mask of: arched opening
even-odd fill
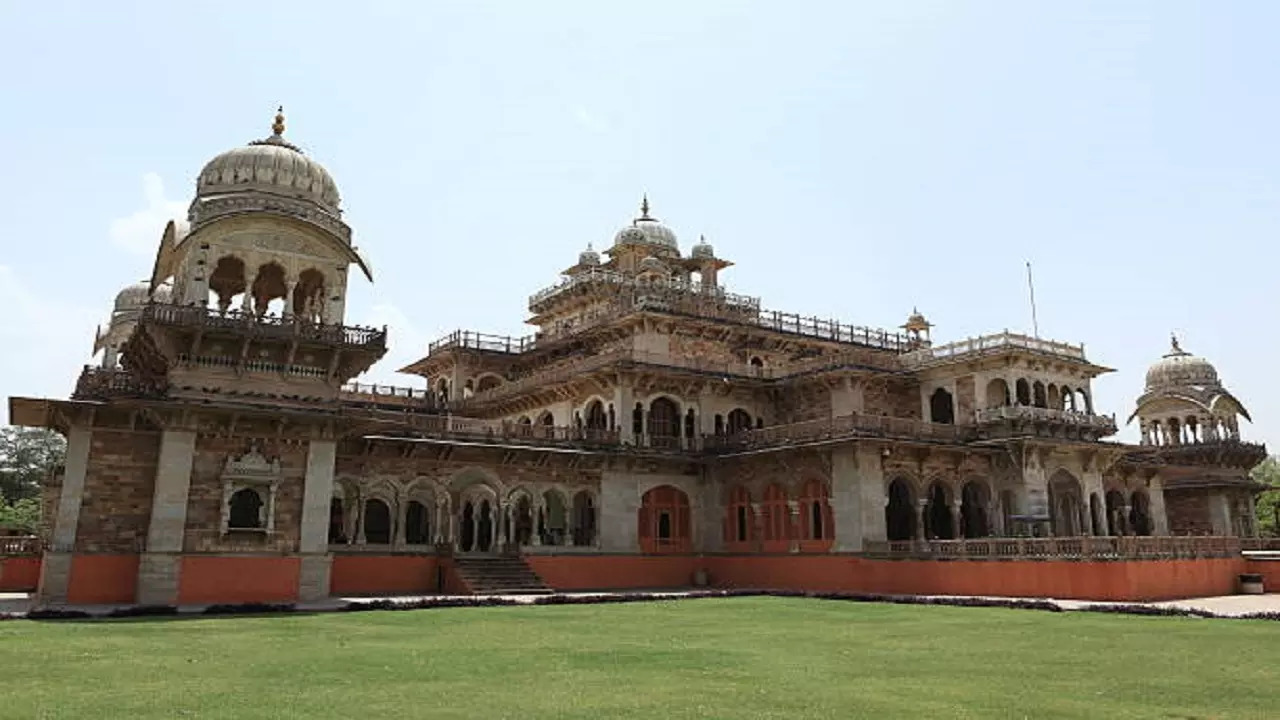
[[[1047,404],[1046,389],[1044,383],[1040,381],[1035,381],[1032,386],[1033,402],[1033,406],[1040,408],[1047,408]]]
[[[425,504],[419,501],[413,500],[407,504],[405,519],[405,543],[413,545],[423,545],[430,543],[430,515]]]
[[[501,378],[495,375],[486,375],[478,379],[475,388],[475,392],[479,393],[494,389],[501,385],[502,381]]]
[[[522,494],[515,503],[514,512],[514,525],[512,536],[517,546],[527,546],[532,543],[534,532],[534,519],[530,497]]]
[[[387,503],[377,498],[365,500],[363,526],[365,542],[369,544],[390,544],[392,535],[392,525],[390,509]]]
[[[472,397],[475,392],[475,380],[469,377],[464,383],[463,390],[463,397],[464,399]]]
[[[1017,508],[1015,494],[1009,490],[1000,491],[1000,508],[1003,532],[1004,536],[1011,536],[1015,530],[1014,525],[1014,518],[1017,514]]]
[[[955,531],[947,489],[940,483],[935,482],[929,487],[925,517],[926,525],[925,529],[927,538],[934,539],[950,540],[955,538]]]
[[[1075,537],[1082,534],[1083,522],[1083,495],[1079,481],[1064,469],[1054,474],[1049,483],[1049,497],[1051,513],[1051,529],[1054,536],[1061,537]]]
[[[716,414],[714,417],[714,436],[720,437],[725,435],[725,427],[724,416],[720,414]]]
[[[468,501],[463,504],[459,526],[459,547],[462,552],[470,552],[474,547],[474,540],[476,524],[476,514],[475,507],[471,501]]]
[[[784,549],[791,539],[791,524],[790,511],[787,491],[780,485],[775,483],[767,486],[763,494],[762,511],[762,522],[763,540],[766,545],[766,549]]]
[[[300,273],[290,301],[290,311],[296,319],[314,323],[323,323],[323,318],[325,291],[324,275],[316,269],[308,269]]]
[[[637,441],[644,435],[644,411],[642,403],[637,402],[633,411],[632,418],[632,432]]]
[[[1103,508],[1102,503],[1097,493],[1090,493],[1090,518],[1092,531],[1092,535],[1099,536],[1106,534],[1105,512]]]
[[[481,501],[476,522],[476,549],[480,552],[487,552],[492,548],[494,534],[493,532],[494,526],[493,509],[488,499],[486,499]]]
[[[1020,378],[1015,382],[1016,404],[1022,406],[1027,406],[1031,405],[1031,388],[1030,384],[1026,379]]]
[[[984,483],[975,480],[967,482],[962,488],[961,499],[961,533],[963,538],[976,538],[987,537],[990,533],[987,508],[989,495],[987,487]]]
[[[441,403],[447,403],[449,399],[449,385],[448,380],[444,378],[440,378],[437,382],[437,397]]]
[[[885,509],[887,538],[891,541],[908,541],[914,539],[916,532],[916,520],[915,503],[909,482],[899,478],[892,481],[888,489],[888,503]]]
[[[753,425],[751,415],[745,410],[739,408],[733,410],[728,414],[727,419],[728,433],[731,435],[746,431],[751,430]]]
[[[225,313],[229,310],[234,298],[246,292],[247,287],[245,263],[239,258],[232,256],[224,256],[218,260],[209,278],[209,289],[214,294],[216,303],[220,312]]]
[[[229,501],[228,529],[263,529],[265,526],[263,509],[265,504],[259,492],[253,488],[243,488],[233,493]]]
[[[541,536],[543,545],[558,546],[564,544],[567,526],[566,510],[564,500],[558,491],[549,490],[543,493],[543,501],[541,531]]]
[[[691,441],[695,438],[697,425],[695,411],[693,408],[689,408],[685,414],[684,423],[684,435],[686,439]]]
[[[1065,385],[1061,387],[1062,397],[1062,409],[1073,412],[1078,411],[1075,392],[1070,388]]]
[[[330,518],[328,536],[328,542],[331,544],[345,544],[349,541],[346,534],[344,502],[342,498],[335,497],[331,499],[330,510]]]
[[[651,553],[674,552],[688,552],[691,548],[691,524],[689,498],[684,492],[672,486],[664,485],[652,489],[643,494],[638,516],[640,544],[643,551]]]
[[[745,487],[735,486],[729,496],[724,523],[724,540],[726,544],[746,543],[754,539],[753,526],[754,522],[749,493]]]
[[[985,398],[986,408],[994,408],[1012,405],[1009,387],[1006,381],[1001,378],[994,378],[987,385]]]
[[[1167,422],[1169,444],[1181,444],[1182,436],[1182,429],[1178,418],[1170,418]]]
[[[283,267],[276,262],[269,262],[259,267],[250,289],[250,295],[253,301],[253,311],[256,316],[261,317],[269,313],[276,315],[283,315],[284,302],[288,294],[288,290]]]
[[[575,494],[573,498],[573,545],[578,546],[590,546],[594,544],[596,535],[596,514],[593,497],[589,492],[583,490]]]
[[[1112,490],[1105,493],[1105,506],[1108,534],[1112,536],[1121,536],[1127,534],[1127,520],[1124,507],[1124,496],[1119,490]]]
[[[587,405],[585,416],[585,425],[588,430],[593,431],[607,431],[609,422],[603,401],[598,400],[594,400]]]
[[[1077,393],[1079,397],[1079,401],[1078,410],[1085,413],[1092,414],[1093,410],[1089,394],[1083,389],[1077,389]]]
[[[665,397],[660,397],[655,399],[650,403],[647,429],[651,444],[658,447],[673,447],[678,445],[680,434],[680,416],[678,408],[673,400]]]
[[[834,535],[834,523],[826,483],[811,477],[802,487],[800,501],[801,534],[804,539],[812,541],[824,541],[828,546]]]
[[[1153,528],[1150,512],[1150,504],[1148,495],[1142,491],[1136,491],[1131,494],[1130,525],[1134,534],[1142,536],[1148,536],[1152,534]]]
[[[930,398],[930,422],[945,424],[955,424],[953,399],[951,393],[942,388],[937,388],[932,394]]]
[[[764,362],[761,357],[757,356],[753,356],[750,360],[750,365],[755,368],[762,369],[764,366]]]
[[[1050,383],[1047,387],[1047,404],[1050,409],[1057,410],[1062,410],[1062,397],[1059,387],[1055,384]]]

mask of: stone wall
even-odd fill
[[[149,525],[154,482],[159,452],[160,433],[156,432],[138,432],[98,429],[93,429],[75,545],[77,552],[98,553],[136,553],[145,542]]]
[[[244,532],[223,536],[221,532],[223,493],[222,475],[228,459],[246,452],[250,446],[245,439],[204,436],[198,437],[188,498],[184,552],[243,552],[250,551],[295,552],[298,546],[302,505],[302,497],[306,463],[306,446],[298,444],[280,444],[262,447],[261,451],[266,457],[280,457],[282,474],[276,494],[274,520],[274,534],[268,537],[258,533]]]
[[[1212,535],[1213,527],[1209,504],[1209,494],[1203,490],[1174,490],[1166,489],[1164,495],[1166,512],[1168,517],[1170,533],[1176,535]]]

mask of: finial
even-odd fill
[[[283,112],[283,105],[279,106],[272,125],[272,128],[274,135],[278,136],[282,135],[285,129],[285,118]]]
[[[650,219],[649,215],[650,209],[649,200],[648,202],[647,193],[642,195],[641,214],[641,219]]]
[[[1171,348],[1173,352],[1179,353],[1183,352],[1180,346],[1176,333],[1171,333]]]
[[[593,243],[589,241],[587,248],[588,253],[593,251]]]

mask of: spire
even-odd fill
[[[642,197],[642,201],[640,209],[642,211],[639,219],[646,220],[654,219],[649,216],[650,209],[649,201],[647,197],[647,193],[644,193]]]
[[[1176,333],[1171,333],[1171,349],[1170,354],[1184,354],[1184,352],[1180,346]]]
[[[272,125],[271,128],[275,136],[282,136],[285,130],[285,119],[282,105],[279,106]]]

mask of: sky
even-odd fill
[[[0,330],[0,395],[67,397],[120,288],[148,275],[166,219],[185,215],[199,170],[213,155],[267,135],[275,107],[285,105],[289,138],[330,170],[342,190],[345,218],[375,271],[373,285],[352,272],[347,322],[390,326],[392,350],[363,380],[417,386],[423,381],[394,371],[425,352],[427,342],[456,328],[525,335],[527,296],[553,282],[589,242],[603,250],[648,192],[656,216],[676,231],[685,252],[703,234],[733,266],[721,278],[731,291],[762,297],[764,307],[893,329],[917,306],[934,324],[935,343],[1003,331],[1032,332],[1025,263],[1033,264],[1040,335],[1085,346],[1090,360],[1117,369],[1094,382],[1095,406],[1125,422],[1142,390],[1145,369],[1167,351],[1172,331],[1188,351],[1208,358],[1255,418],[1244,436],[1280,449],[1274,248],[1280,235],[1280,102],[1273,76],[1280,61],[1280,4],[1264,2],[831,1],[461,2],[79,2],[0,0],[0,301],[8,312]],[[1118,439],[1136,440],[1132,425]]]

